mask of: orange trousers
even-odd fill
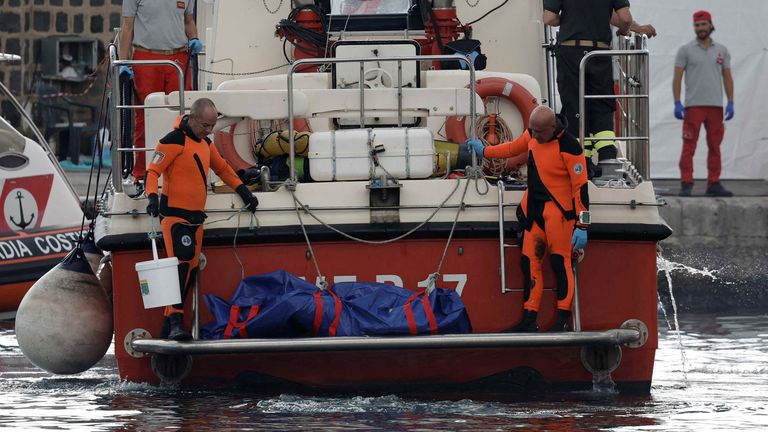
[[[184,303],[190,283],[197,273],[202,245],[203,233],[203,226],[190,224],[186,220],[176,217],[164,217],[161,222],[161,227],[164,244],[168,257],[175,256],[179,261],[178,271],[181,294],[181,303],[166,307],[163,315],[168,316],[173,313],[183,313]]]
[[[137,105],[144,105],[145,100],[148,95],[155,92],[162,92],[166,94],[179,90],[179,77],[175,68],[168,66],[147,65],[149,66],[133,66],[135,95]],[[172,60],[181,67],[182,71],[186,71],[189,58],[187,52],[181,52],[171,55],[163,55],[142,51],[135,51],[132,60]],[[134,143],[135,148],[145,148],[145,130],[144,109],[136,109],[135,114]],[[146,170],[146,157],[144,151],[135,152],[135,161],[133,173],[135,179],[143,181]],[[191,89],[191,74],[188,71],[185,84],[185,90]]]
[[[522,263],[526,286],[524,309],[538,312],[540,306],[544,288],[542,263],[548,253],[557,282],[557,309],[570,311],[573,299],[574,279],[571,263],[571,242],[575,221],[566,219],[561,211],[553,201],[549,201],[544,204],[542,218],[544,222],[544,227],[539,226],[539,222],[533,222],[530,230],[526,230],[523,235],[522,258]]]

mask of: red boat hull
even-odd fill
[[[259,382],[273,380],[307,386],[329,388],[358,387],[364,385],[467,384],[515,370],[534,369],[549,383],[592,387],[592,375],[582,364],[579,347],[512,348],[286,353],[194,357],[192,371],[182,383],[224,386],[251,378]],[[649,392],[657,340],[656,247],[654,241],[591,241],[579,269],[579,296],[582,331],[617,328],[628,319],[639,319],[648,327],[649,339],[641,348],[623,348],[621,364],[611,375],[618,386],[627,385]],[[476,333],[498,332],[515,324],[522,316],[522,276],[519,270],[519,249],[510,249],[507,254],[507,287],[515,290],[505,294],[500,293],[498,239],[455,239],[448,250],[438,287],[459,289]],[[335,278],[355,276],[359,281],[391,280],[400,278],[404,287],[415,290],[437,267],[445,240],[407,240],[381,246],[335,241],[313,243],[313,248],[322,271],[331,284]],[[258,245],[204,247],[207,265],[201,273],[201,294],[211,293],[228,299],[243,275],[250,275],[283,269],[314,282],[316,274],[305,244],[274,243]],[[157,336],[162,322],[162,309],[144,310],[134,263],[151,259],[150,252],[113,252],[113,269],[116,354],[121,378],[138,382],[160,382],[152,370],[149,356],[136,359],[127,353],[123,344],[126,334],[135,329],[142,328]],[[539,326],[545,329],[555,321],[554,277],[548,270],[545,274],[545,292],[539,319]],[[201,305],[201,325],[211,320],[210,313]],[[186,313],[188,327],[191,314]]]

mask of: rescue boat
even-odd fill
[[[0,222],[0,319],[13,318],[21,300],[32,284],[53,267],[76,246],[80,238],[83,215],[79,199],[45,140],[9,89],[0,82],[0,92],[19,112],[35,133],[37,141],[31,140],[19,132],[5,118],[0,118],[0,202],[3,210]],[[0,62],[16,60],[11,55],[0,54]]]
[[[254,216],[241,210],[238,195],[213,184],[208,194],[201,275],[186,303],[185,319],[195,338],[187,343],[159,339],[163,309],[144,309],[135,264],[153,258],[147,234],[154,224],[145,213],[146,199],[127,196],[117,174],[96,223],[97,246],[111,255],[114,304],[115,355],[121,379],[134,382],[179,382],[183,385],[253,385],[265,387],[346,390],[427,387],[520,389],[537,384],[591,389],[595,374],[609,374],[621,392],[650,392],[657,338],[656,244],[672,232],[659,215],[657,201],[648,175],[647,86],[648,72],[646,41],[640,36],[620,40],[621,47],[598,54],[616,56],[624,70],[619,101],[622,122],[617,127],[621,158],[607,165],[589,187],[592,215],[588,245],[577,265],[577,288],[570,333],[502,333],[521,319],[523,288],[515,211],[525,189],[524,170],[510,172],[508,166],[482,168],[461,143],[435,148],[435,142],[458,136],[478,136],[494,143],[519,136],[532,104],[553,103],[555,98],[545,30],[540,20],[542,2],[514,1],[490,14],[486,4],[445,1],[366,1],[365,13],[355,14],[353,1],[294,1],[291,9],[263,2],[229,0],[197,4],[198,28],[206,28],[199,72],[200,90],[150,95],[144,102],[148,145],[166,134],[177,117],[198,98],[211,98],[221,114],[214,140],[233,165],[245,163],[261,168],[261,183],[254,193],[261,202]],[[199,327],[214,319],[200,299],[206,294],[228,299],[244,277],[283,270],[317,284],[319,291],[334,283],[354,281],[389,283],[417,292],[445,287],[460,295],[473,328],[471,334],[202,339]],[[121,140],[119,111],[136,108],[120,100],[118,87],[113,85],[113,112],[114,173],[121,173],[122,155],[137,150]],[[544,330],[555,322],[554,277],[546,265],[545,296],[538,320]],[[285,155],[265,157],[262,147],[270,135],[283,132]],[[109,47],[113,83],[119,66],[152,67],[116,57],[117,47]],[[309,148],[298,149],[297,124],[308,124]],[[153,63],[176,68],[181,80],[183,68],[173,64]]]

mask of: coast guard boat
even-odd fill
[[[17,130],[4,118],[0,117],[0,202],[3,211],[0,220],[0,319],[13,318],[21,300],[33,283],[54,266],[78,244],[83,219],[83,214],[79,199],[46,141],[10,90],[0,81],[0,94],[13,105],[35,134],[37,141],[28,138]],[[21,60],[18,56],[0,53],[0,62]]]
[[[206,51],[199,61],[199,90],[151,95],[144,101],[147,145],[157,141],[197,98],[211,98],[222,115],[212,141],[235,169],[258,167],[262,180],[254,192],[261,202],[254,216],[242,210],[238,196],[212,180],[207,202],[202,270],[186,303],[185,320],[195,339],[185,342],[158,339],[163,319],[162,309],[144,309],[135,263],[152,259],[148,235],[153,223],[145,213],[146,198],[126,195],[120,176],[123,155],[139,150],[121,138],[121,113],[137,107],[120,99],[118,85],[113,86],[112,137],[121,150],[113,152],[114,181],[96,223],[96,244],[112,256],[115,354],[122,380],[137,382],[179,381],[182,385],[248,385],[335,390],[424,386],[526,388],[535,384],[591,389],[594,376],[609,374],[619,391],[649,393],[657,341],[656,244],[672,233],[661,217],[648,170],[648,51],[643,37],[621,38],[618,48],[588,55],[612,55],[618,64],[618,127],[620,158],[603,166],[603,175],[590,183],[592,221],[585,253],[578,263],[572,332],[502,334],[521,319],[523,290],[515,211],[524,191],[525,168],[517,161],[495,164],[474,160],[463,144],[467,137],[479,136],[490,145],[512,139],[524,131],[530,111],[539,104],[555,104],[550,32],[541,24],[542,1],[512,0],[497,6],[468,0],[337,1],[277,1],[229,0],[198,3],[197,20]],[[284,270],[326,290],[331,283],[358,281],[389,283],[428,295],[438,287],[458,292],[471,322],[472,333],[388,336],[202,339],[200,327],[214,319],[200,298],[207,294],[229,299],[244,276]],[[555,322],[554,277],[545,265],[545,293],[538,323],[544,330]],[[119,66],[148,67],[140,62],[117,59],[117,47],[109,48],[114,83]],[[186,66],[170,64],[182,79]]]

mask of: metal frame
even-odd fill
[[[133,339],[130,344],[135,351],[154,354],[173,355],[204,355],[303,352],[352,351],[442,349],[537,347],[576,346],[593,345],[621,345],[641,341],[642,335],[638,329],[623,328],[596,332],[534,333],[503,334],[499,333],[421,336],[363,337],[340,337],[285,339],[233,339],[180,342],[169,340],[142,338]]]
[[[608,99],[627,100],[631,105],[632,109],[640,111],[639,134],[634,136],[630,135],[628,128],[622,128],[621,136],[615,137],[614,140],[637,141],[645,141],[646,145],[639,147],[633,146],[627,150],[637,159],[629,158],[637,168],[643,178],[650,178],[650,156],[649,113],[648,107],[649,97],[649,69],[647,41],[647,36],[636,34],[634,44],[629,44],[628,38],[622,40],[622,46],[630,49],[590,51],[582,58],[579,68],[579,139],[583,146],[586,141],[599,141],[605,138],[585,137],[586,115],[586,99]],[[631,94],[622,93],[618,94],[594,95],[585,95],[586,68],[587,62],[597,57],[617,57],[626,59],[624,64],[631,64],[630,72],[635,72],[635,76],[620,77],[619,83],[623,82],[623,78],[635,80]],[[627,117],[635,119],[635,113],[627,110]],[[638,62],[629,62],[630,57],[638,57]],[[645,93],[640,93],[638,88],[645,87]],[[627,86],[619,87],[627,90]]]
[[[515,291],[515,290],[506,288],[506,271],[505,267],[506,261],[506,256],[505,249],[510,248],[517,247],[517,245],[511,244],[506,244],[504,232],[504,224],[505,220],[504,213],[504,209],[505,205],[503,201],[503,194],[505,190],[505,186],[503,181],[499,179],[497,182],[498,198],[498,213],[499,241],[500,263],[500,288],[502,294]],[[511,204],[508,206],[519,206],[516,204]]]
[[[294,61],[289,68],[287,75],[287,95],[290,154],[290,180],[294,185],[297,181],[295,163],[294,121],[293,80],[296,69],[305,65],[339,63],[351,63],[358,62],[360,66],[360,78],[359,82],[360,92],[360,127],[364,129],[365,107],[364,85],[365,63],[372,62],[396,61],[398,65],[398,124],[402,125],[402,90],[401,86],[402,76],[402,61],[454,61],[463,62],[468,64],[470,84],[470,139],[477,139],[475,123],[476,117],[476,109],[475,90],[476,82],[474,65],[465,56],[457,54],[451,55],[406,56],[384,57],[347,58],[311,58]],[[472,156],[472,166],[476,167],[478,161],[473,151]]]
[[[122,136],[120,132],[122,126],[118,110],[125,109],[145,109],[168,108],[178,108],[180,116],[185,113],[184,94],[184,74],[180,66],[172,60],[117,60],[117,48],[115,44],[109,44],[110,67],[112,87],[112,104],[110,127],[114,151],[112,153],[112,185],[116,192],[122,192],[122,159],[121,152],[132,152],[151,151],[151,149],[143,148],[133,148],[125,149],[121,148],[121,143]],[[152,66],[155,65],[162,65],[174,67],[179,77],[179,105],[159,105],[155,106],[139,105],[117,105],[120,97],[119,78],[119,66]]]

